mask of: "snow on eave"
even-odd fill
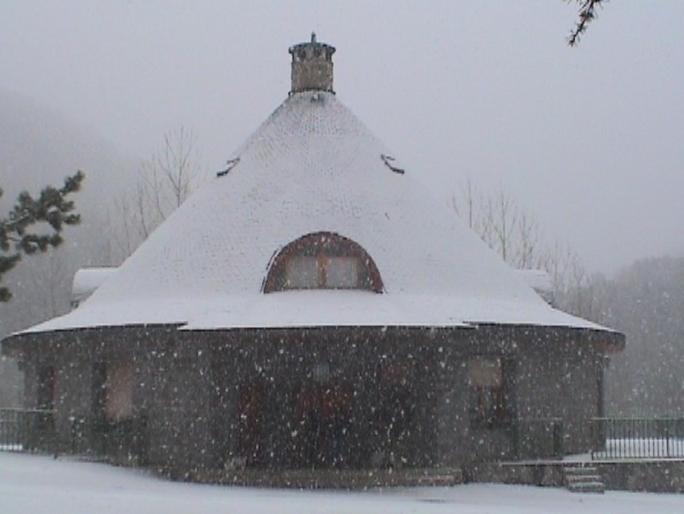
[[[526,284],[539,293],[543,293],[547,294],[553,292],[553,283],[550,274],[544,270],[538,269],[517,269],[513,271],[524,280]]]
[[[296,93],[285,100],[234,155],[239,161],[228,173],[199,189],[178,209],[92,295],[84,305],[69,314],[29,329],[26,333],[94,327],[164,324],[182,324],[184,330],[337,326],[419,326],[452,327],[469,326],[469,319],[492,324],[605,329],[551,308],[485,244],[429,193],[410,169],[402,175],[388,168],[386,156],[395,156],[333,94]],[[265,294],[259,293],[275,251],[305,235],[321,231],[335,233],[352,240],[368,253],[378,268],[385,290],[383,294],[354,291],[297,291]]]
[[[480,299],[423,295],[399,295],[354,291],[311,290],[237,296],[203,297],[189,297],[182,300],[160,298],[150,304],[145,300],[102,306],[89,302],[75,311],[28,329],[25,333],[107,326],[177,324],[184,330],[217,330],[237,328],[264,328],[344,326],[468,327],[476,324],[548,326],[559,326],[609,331],[603,327],[551,308],[542,302],[533,310],[520,308],[515,302],[484,301]]]
[[[118,268],[114,267],[98,267],[96,268],[84,268],[80,269],[75,273],[72,284],[72,303],[77,305],[81,303],[94,293],[101,285],[115,274]]]

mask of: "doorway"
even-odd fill
[[[351,459],[351,451],[353,447],[351,430],[353,390],[348,384],[327,385],[319,384],[302,384],[294,395],[293,422],[293,445],[291,459],[295,467],[318,468],[334,468],[347,467]]]

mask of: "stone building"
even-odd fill
[[[118,270],[81,274],[78,305],[72,312],[3,340],[3,352],[18,359],[26,376],[26,407],[54,410],[53,426],[57,444],[63,451],[103,453],[188,476],[234,470],[429,468],[466,467],[493,460],[525,458],[586,451],[591,443],[587,420],[602,413],[604,367],[609,353],[621,350],[625,339],[618,333],[554,309],[424,188],[416,169],[405,169],[395,157],[338,99],[333,89],[332,58],[335,48],[313,40],[292,47],[292,89],[286,99],[229,160],[227,168],[187,200]]]

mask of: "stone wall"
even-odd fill
[[[684,460],[665,460],[655,461],[640,461],[623,462],[599,463],[594,462],[602,477],[607,489],[637,491],[660,492],[684,492]]]
[[[473,466],[488,461],[520,458],[516,418],[561,417],[565,425],[567,451],[588,451],[590,441],[584,423],[597,412],[600,353],[571,339],[554,340],[553,331],[545,331],[546,340],[525,331],[482,327],[476,330],[352,328],[215,332],[198,333],[178,331],[173,327],[141,327],[52,334],[34,340],[25,355],[27,407],[36,407],[37,369],[47,364],[57,367],[57,428],[62,448],[98,452],[96,440],[88,437],[88,430],[74,442],[73,420],[93,421],[93,363],[129,358],[134,362],[133,419],[144,431],[144,462],[180,478],[204,470],[244,465],[244,450],[240,451],[240,396],[246,387],[260,383],[264,390],[256,466],[275,467],[299,466],[294,448],[299,429],[293,418],[298,392],[309,384],[324,390],[342,385],[354,394],[346,444],[354,445],[352,466],[439,467]],[[497,356],[512,364],[510,404],[516,419],[498,427],[488,428],[472,423],[469,405],[471,398],[467,364],[473,356]],[[315,374],[323,364],[328,376],[321,384]],[[403,399],[388,400],[394,394],[404,395]],[[120,457],[125,459],[127,448],[121,448]],[[395,429],[404,422],[403,432]]]
[[[438,393],[437,416],[438,435],[436,441],[438,446],[437,463],[444,466],[452,466],[483,461],[511,458],[513,449],[512,426],[491,428],[478,427],[471,422],[470,404],[471,394],[468,376],[468,361],[474,356],[482,354],[470,345],[470,351],[465,352],[459,347],[467,344],[467,341],[455,339],[451,343],[452,347],[444,350],[445,367],[440,370],[441,386]]]
[[[438,369],[441,383],[438,396],[438,462],[443,465],[474,465],[485,461],[559,457],[555,452],[557,445],[567,454],[588,452],[592,446],[589,419],[599,414],[599,373],[604,362],[602,353],[591,344],[576,340],[561,331],[518,330],[484,327],[475,331],[452,335],[441,354],[436,355],[442,366]],[[470,388],[468,381],[467,363],[476,356],[499,357],[514,364],[507,369],[513,374],[508,402],[513,418],[510,425],[497,428],[480,428],[471,423],[468,404]]]
[[[582,463],[596,467],[605,485],[607,490],[617,490],[679,493],[684,492],[684,460],[667,460],[619,461],[610,462],[590,461]],[[563,467],[573,465],[573,463],[547,462],[517,464],[484,463],[469,469],[469,479],[476,482],[518,484],[551,487],[566,487]]]
[[[562,421],[563,431],[563,449],[565,454],[585,453],[591,449],[590,419],[599,415],[599,375],[603,361],[603,356],[590,346],[581,344],[556,342],[552,341],[545,345],[528,345],[529,350],[520,352],[517,383],[518,414],[520,418],[532,420],[539,419],[558,418]]]
[[[23,388],[24,378],[23,373],[19,368],[16,361],[10,357],[0,356],[0,408],[20,408],[23,404]]]

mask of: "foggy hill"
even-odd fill
[[[111,221],[111,204],[113,199],[131,178],[137,166],[137,160],[123,155],[92,130],[78,126],[51,110],[15,93],[0,90],[0,186],[5,192],[0,201],[0,212],[6,212],[20,191],[26,190],[35,194],[46,185],[61,185],[64,177],[80,169],[87,173],[83,189],[75,198],[82,220],[79,226],[66,228],[66,243],[55,252],[64,255],[62,266],[68,268],[63,274],[83,265],[108,264],[108,242],[104,229]],[[31,290],[35,290],[36,269],[46,265],[47,258],[24,259],[19,267],[4,277],[15,292],[15,300],[9,305],[0,307],[0,334],[16,330],[34,322],[40,315],[33,304],[15,312]],[[30,282],[27,277],[35,279]]]
[[[602,287],[601,302],[604,306],[604,322],[626,334],[627,338],[626,348],[623,353],[612,358],[607,378],[608,413],[616,415],[669,415],[684,416],[684,307],[684,257],[660,257],[638,260]]]
[[[115,149],[94,131],[77,125],[55,112],[15,93],[0,90],[0,187],[5,191],[0,201],[0,213],[6,214],[19,192],[26,190],[36,195],[45,185],[61,185],[65,176],[73,174],[78,168],[86,172],[83,190],[74,197],[82,217],[82,224],[65,229],[66,242],[51,255],[26,258],[12,271],[2,278],[14,293],[13,301],[0,305],[0,337],[66,311],[69,307],[70,284],[74,271],[82,266],[110,264],[111,251],[107,228],[112,222],[112,200],[132,178],[139,160],[124,155]],[[3,399],[3,384],[15,382],[17,377],[13,366],[0,362],[0,405],[14,402],[17,396],[6,392]]]
[[[57,183],[65,176],[80,168],[88,173],[85,189],[86,196],[92,198],[103,191],[111,192],[111,187],[119,187],[130,178],[138,163],[138,159],[123,155],[99,135],[95,130],[77,125],[58,113],[16,93],[0,89],[0,183],[4,191],[3,204],[23,190],[37,191],[47,183]]]

